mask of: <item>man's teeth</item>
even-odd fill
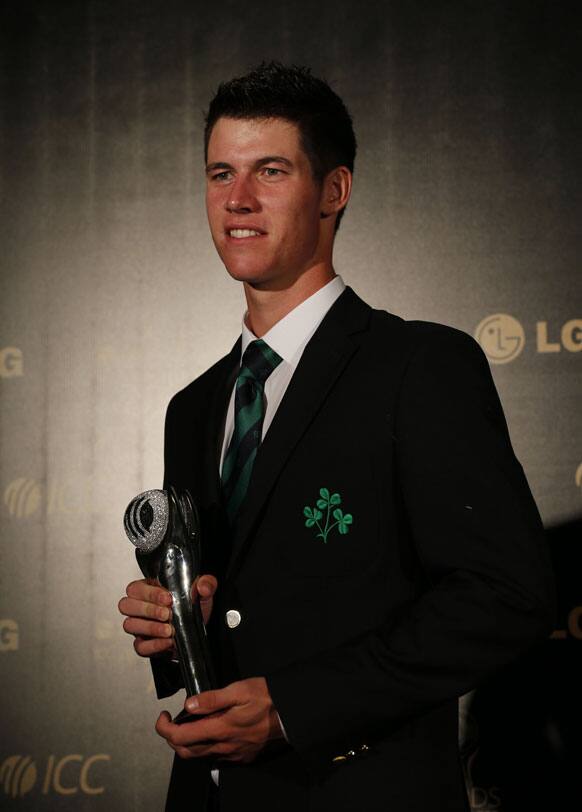
[[[253,230],[247,229],[233,229],[229,231],[229,235],[234,238],[244,238],[254,236],[260,236],[259,232]]]

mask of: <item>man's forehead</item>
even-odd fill
[[[208,146],[208,157],[217,160],[222,159],[216,153],[226,149],[235,152],[263,152],[280,154],[284,151],[301,149],[299,130],[297,124],[286,119],[277,117],[265,118],[239,118],[221,117],[216,122],[211,133]]]

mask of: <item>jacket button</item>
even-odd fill
[[[242,617],[239,611],[235,609],[229,609],[226,613],[225,617],[227,626],[232,629],[237,627],[241,622]]]

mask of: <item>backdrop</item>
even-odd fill
[[[139,575],[120,520],[132,495],[161,485],[164,410],[170,397],[231,347],[240,329],[243,299],[213,251],[203,209],[202,114],[217,83],[269,58],[309,65],[332,83],[353,113],[359,143],[354,196],[338,235],[335,267],[366,301],[409,318],[446,322],[477,336],[490,359],[515,444],[548,530],[560,580],[560,607],[554,639],[461,704],[461,743],[472,807],[479,810],[571,810],[581,791],[574,780],[580,724],[582,593],[579,564],[582,469],[580,374],[582,354],[580,123],[580,3],[538,0],[443,3],[332,0],[254,3],[99,0],[3,3],[0,150],[2,277],[0,323],[2,589],[0,599],[0,664],[3,688],[0,751],[0,807],[12,810],[161,810],[172,754],[152,729],[161,707],[177,710],[182,701],[157,702],[147,664],[135,655],[115,607],[128,581]]]

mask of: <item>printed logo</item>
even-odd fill
[[[20,349],[13,347],[0,348],[0,378],[9,378],[22,376],[24,374],[23,367],[23,355]]]
[[[566,639],[570,638],[575,639],[582,640],[582,606],[579,606],[572,608],[568,614],[566,629],[556,629],[551,635],[551,639]]]
[[[31,479],[21,477],[14,480],[8,485],[4,493],[4,503],[8,509],[9,514],[17,518],[22,518],[30,516],[36,512],[39,508],[41,503],[41,489],[38,483]]]
[[[19,630],[18,623],[12,619],[0,619],[0,652],[19,650]]]
[[[496,812],[501,809],[501,800],[499,787],[493,786],[486,789],[481,787],[471,786],[467,789],[468,793],[471,812]]]
[[[30,791],[36,783],[37,775],[37,771],[36,766],[29,756],[15,755],[5,759],[0,768],[0,782],[6,795],[13,798],[21,797]]]
[[[51,789],[59,795],[73,795],[80,791],[87,795],[99,795],[105,791],[105,786],[96,785],[89,781],[89,772],[95,763],[101,761],[111,761],[110,755],[104,754],[97,754],[85,759],[81,754],[71,754],[58,759],[53,755],[49,756],[43,784],[43,794],[48,794]],[[68,765],[79,765],[78,770]],[[67,775],[66,782],[63,774],[66,769]]]
[[[477,722],[470,710],[474,691],[459,698],[459,746],[466,788],[470,804],[471,812],[498,812],[501,808],[501,800],[499,787],[494,786],[486,788],[475,784],[474,775],[474,767],[479,754],[479,732]]]
[[[12,517],[19,519],[25,519],[32,516],[40,510],[44,516],[89,515],[96,509],[90,479],[80,478],[66,482],[58,480],[51,481],[45,488],[40,482],[28,477],[19,477],[10,482],[4,491],[3,500],[5,506]]]
[[[573,319],[563,323],[560,333],[560,340],[556,341],[550,338],[547,321],[539,321],[536,325],[536,337],[537,351],[540,353],[555,353],[560,352],[563,346],[567,351],[574,353],[582,351],[582,319]]]
[[[351,514],[344,514],[342,510],[338,507],[341,503],[341,498],[339,493],[330,494],[330,491],[326,488],[321,488],[319,492],[320,497],[317,501],[315,507],[304,506],[303,513],[306,518],[305,522],[305,526],[309,528],[314,527],[318,528],[317,538],[322,538],[323,542],[327,544],[327,538],[330,531],[337,527],[340,534],[344,535],[349,532],[349,527],[353,522],[353,518]],[[325,520],[322,518],[325,510]],[[335,522],[331,522],[332,516]]]
[[[475,336],[491,363],[502,364],[514,360],[521,352],[525,344],[525,335],[522,325],[512,316],[505,314],[497,314],[487,317],[480,322],[475,331]]]
[[[79,754],[70,754],[60,758],[52,754],[48,757],[42,780],[38,785],[41,794],[73,795],[80,793],[87,795],[101,795],[105,790],[105,786],[94,780],[90,780],[90,770],[99,762],[110,762],[111,756],[107,754],[96,754],[86,758]],[[0,783],[6,795],[13,798],[21,797],[32,790],[37,783],[38,772],[35,762],[28,756],[14,755],[5,759],[0,768]]]
[[[521,352],[525,344],[525,332],[519,321],[512,316],[505,314],[496,314],[487,317],[480,322],[475,331],[475,337],[483,349],[491,363],[498,364],[506,363],[515,359]],[[537,353],[544,354],[559,353],[563,349],[571,353],[577,353],[582,351],[582,319],[570,319],[563,324],[559,331],[545,320],[536,322],[535,346]]]

